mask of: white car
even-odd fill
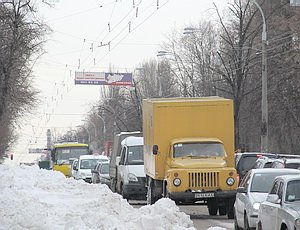
[[[299,230],[300,228],[300,175],[285,175],[276,178],[273,184],[273,186],[268,195],[266,201],[262,202],[258,213],[257,230]]]
[[[261,169],[252,169],[246,174],[244,178],[241,182],[237,190],[236,199],[234,206],[234,214],[235,212],[234,221],[234,225],[235,229],[245,229],[243,230],[255,229],[257,220],[260,203],[266,200],[268,193],[272,186],[273,182],[277,176],[288,174],[299,174],[299,170],[295,169],[282,169],[266,168]]]
[[[87,182],[91,183],[92,174],[91,170],[94,169],[95,165],[100,161],[107,162],[109,161],[108,157],[103,155],[83,155],[78,158],[78,163],[77,163],[75,168],[71,168],[76,172],[74,172],[73,177],[78,180],[81,179]]]

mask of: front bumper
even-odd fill
[[[146,195],[147,193],[147,189],[144,184],[134,183],[127,183],[129,184],[125,184],[123,188],[123,192],[127,195],[125,196],[142,195]]]
[[[87,177],[82,179],[84,180],[84,181],[88,183],[91,183],[92,181],[91,177]]]
[[[235,199],[236,194],[236,190],[231,190],[233,191],[216,191],[198,192],[179,192],[169,193],[169,198],[173,199],[174,200],[189,200],[200,201],[212,199]]]

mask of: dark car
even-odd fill
[[[99,174],[99,169],[102,162],[98,162],[93,169],[91,169],[92,176],[91,181],[91,182],[95,184],[100,183]]]
[[[109,168],[109,162],[102,162],[101,166],[100,164],[99,173],[99,179],[101,184],[105,184],[109,187],[110,187],[110,183]]]
[[[237,172],[239,176],[239,181],[241,181],[246,173],[251,169],[253,168],[256,162],[256,160],[262,156],[266,156],[270,158],[275,158],[278,156],[275,154],[269,153],[251,152],[244,152],[242,153],[237,153],[235,159],[235,164]]]
[[[109,168],[109,163],[108,161],[106,162],[98,162],[94,169],[91,170],[92,174],[92,183],[97,184],[97,183],[106,184],[109,186],[110,186]]]

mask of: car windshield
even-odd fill
[[[99,161],[99,159],[82,159],[80,162],[80,169],[93,169],[95,166]]]
[[[223,144],[219,143],[209,142],[205,142],[207,143],[180,143],[174,144],[173,149],[173,157],[177,158],[178,157],[184,157],[188,156],[195,157],[201,157],[220,156],[224,156],[225,154],[223,146]]]
[[[253,192],[268,193],[272,186],[274,180],[277,176],[285,174],[284,172],[271,172],[269,173],[255,173],[253,176],[250,191]]]
[[[255,164],[258,157],[255,155],[251,156],[245,156],[242,161],[241,159],[238,164],[238,170],[242,172],[242,171],[246,171],[245,172],[250,170]]]
[[[143,146],[130,146],[129,148],[128,146],[128,150],[127,163],[129,165],[143,165],[144,163],[144,157]]]
[[[296,180],[288,182],[286,192],[286,201],[291,202],[298,200],[300,200],[300,180]]]
[[[100,173],[103,174],[108,174],[109,172],[109,164],[103,164],[101,167]]]

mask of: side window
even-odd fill
[[[245,176],[242,181],[240,185],[240,187],[245,187],[245,189],[247,189],[249,184],[249,181],[251,177],[251,172],[249,171]]]
[[[280,182],[279,181],[275,181],[275,183],[274,183],[272,188],[270,192],[270,194],[277,194],[278,189],[280,185]]]
[[[123,146],[121,153],[119,165],[124,165],[126,156],[127,149],[126,146]]]
[[[283,182],[280,182],[279,185],[278,192],[277,193],[280,199],[282,200],[283,188]]]

